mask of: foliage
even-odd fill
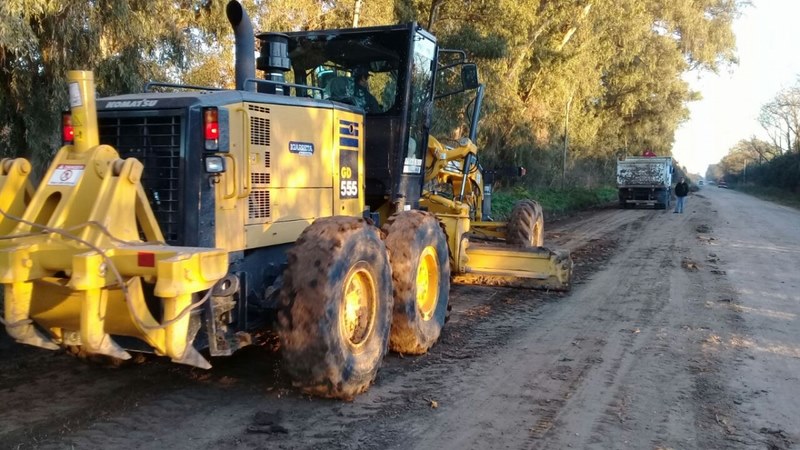
[[[757,197],[785,205],[800,209],[800,197],[795,193],[773,186],[758,186],[750,184],[746,185],[738,185],[736,189]]]
[[[685,102],[698,98],[681,79],[681,74],[690,68],[698,67],[715,70],[724,64],[735,61],[730,24],[741,6],[731,1],[676,2],[629,0],[570,3],[545,1],[500,2],[495,9],[482,2],[445,1],[434,2],[440,7],[433,30],[447,42],[452,36],[478,58],[489,94],[482,123],[481,147],[486,148],[486,158],[500,164],[517,164],[525,154],[550,149],[562,142],[565,134],[569,136],[571,153],[574,158],[597,157],[610,159],[618,153],[638,154],[645,148],[652,148],[661,154],[669,154],[676,126],[687,117]],[[492,53],[486,51],[486,40],[497,41],[498,36],[506,44]],[[457,39],[465,34],[470,35],[469,41]]]
[[[723,179],[729,183],[748,186],[757,191],[773,192],[779,190],[794,194],[800,192],[800,127],[800,78],[794,86],[778,92],[773,99],[762,106],[759,120],[767,132],[771,142],[767,142],[755,138],[739,141],[720,162],[709,169],[706,175],[709,179]]]
[[[58,145],[59,112],[67,107],[65,83],[67,70],[94,70],[100,95],[141,90],[144,83],[151,79],[178,80],[192,68],[193,56],[202,54],[204,43],[215,39],[224,28],[224,8],[217,2],[182,0],[178,1],[72,0],[33,1],[7,0],[0,3],[0,122],[5,125],[0,131],[0,154],[22,156],[41,160],[47,158]]]
[[[492,217],[496,220],[506,220],[517,201],[525,199],[533,199],[541,204],[546,218],[550,219],[584,209],[606,205],[615,202],[618,194],[616,188],[607,186],[592,189],[580,188],[573,188],[565,190],[549,188],[537,189],[528,189],[518,186],[513,188],[495,192],[492,201]]]
[[[494,2],[450,0],[248,0],[243,2],[259,31],[282,31],[351,27],[357,3],[361,5],[358,25],[366,26],[417,20],[435,33],[444,47],[465,49],[479,65],[486,93],[478,142],[486,166],[520,165],[525,160],[541,165],[535,178],[540,186],[553,186],[561,182],[560,148],[568,147],[568,183],[582,185],[583,160],[599,168],[624,153],[638,154],[647,147],[668,155],[677,126],[687,118],[686,102],[699,98],[682,79],[682,73],[695,69],[715,71],[735,61],[731,23],[742,8],[741,0],[702,0],[671,2],[660,0],[579,0],[573,3],[550,0],[499,0]],[[78,68],[95,70],[100,94],[138,92],[145,81],[153,79],[223,87],[232,87],[232,38],[224,12],[225,1],[197,0],[51,0],[47,1],[9,0],[0,3],[0,121],[0,153],[47,158],[58,144],[58,113],[66,104],[65,71]],[[468,116],[469,99],[453,99],[453,105],[437,105],[441,128],[450,131]]]
[[[765,188],[774,188],[795,194],[800,193],[800,153],[787,153],[776,157],[768,162],[760,164],[756,161],[738,167],[734,165],[738,160],[730,161],[731,166],[725,171],[725,180],[730,183],[749,184]],[[726,158],[732,157],[729,154]]]
[[[795,85],[782,90],[776,95],[774,99],[762,106],[759,117],[759,121],[770,137],[773,147],[781,152],[800,152],[800,78]]]

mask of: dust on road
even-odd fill
[[[648,210],[602,210],[549,227],[547,246],[571,249],[576,265],[576,283],[568,294],[456,285],[451,294],[453,312],[438,344],[423,357],[388,356],[371,390],[350,403],[310,398],[293,391],[283,372],[274,340],[267,336],[262,345],[218,361],[210,373],[150,358],[116,368],[84,363],[66,355],[11,344],[3,334],[0,343],[0,448],[343,448],[441,448],[464,449],[521,448],[791,448],[800,442],[799,418],[800,328],[797,318],[800,308],[796,271],[800,261],[800,214],[735,192],[710,188],[690,197],[685,214]]]

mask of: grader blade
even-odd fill
[[[454,276],[453,281],[457,283],[544,289],[548,290],[565,291],[569,289],[573,264],[567,251],[553,251],[543,248],[522,248],[500,243],[487,243],[470,241],[466,247],[465,251],[467,259],[463,272]]]

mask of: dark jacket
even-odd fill
[[[356,82],[355,88],[356,104],[364,108],[365,112],[372,113],[383,112],[375,97],[371,94],[369,90]]]
[[[675,187],[675,195],[678,197],[684,197],[688,195],[689,189],[688,185],[685,181],[683,182],[679,182]]]

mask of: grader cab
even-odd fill
[[[225,356],[253,343],[255,332],[274,324],[281,341],[284,366],[295,384],[308,393],[347,399],[369,388],[388,349],[406,354],[423,354],[438,340],[447,313],[451,274],[506,280],[535,280],[529,284],[560,289],[569,287],[570,257],[541,248],[541,211],[535,203],[523,203],[519,219],[504,225],[477,220],[474,209],[484,190],[474,158],[474,136],[460,148],[445,147],[429,135],[440,51],[434,37],[415,24],[343,30],[258,34],[262,55],[255,59],[252,24],[240,4],[231,0],[226,9],[237,38],[236,90],[152,83],[142,93],[95,99],[91,72],[69,72],[71,142],[64,144],[35,190],[28,161],[5,159],[0,166],[0,282],[4,287],[3,326],[17,342],[52,349],[75,345],[90,353],[127,359],[130,351],[153,352],[184,364],[209,369],[209,357]],[[464,79],[463,90],[478,89],[475,67],[462,61]],[[425,187],[434,179],[455,186],[458,196],[434,192]],[[364,89],[369,89],[378,107],[366,107]],[[475,244],[479,236],[495,234],[494,242]],[[442,160],[460,166],[461,178]],[[514,244],[512,236],[523,236],[524,245]]]

